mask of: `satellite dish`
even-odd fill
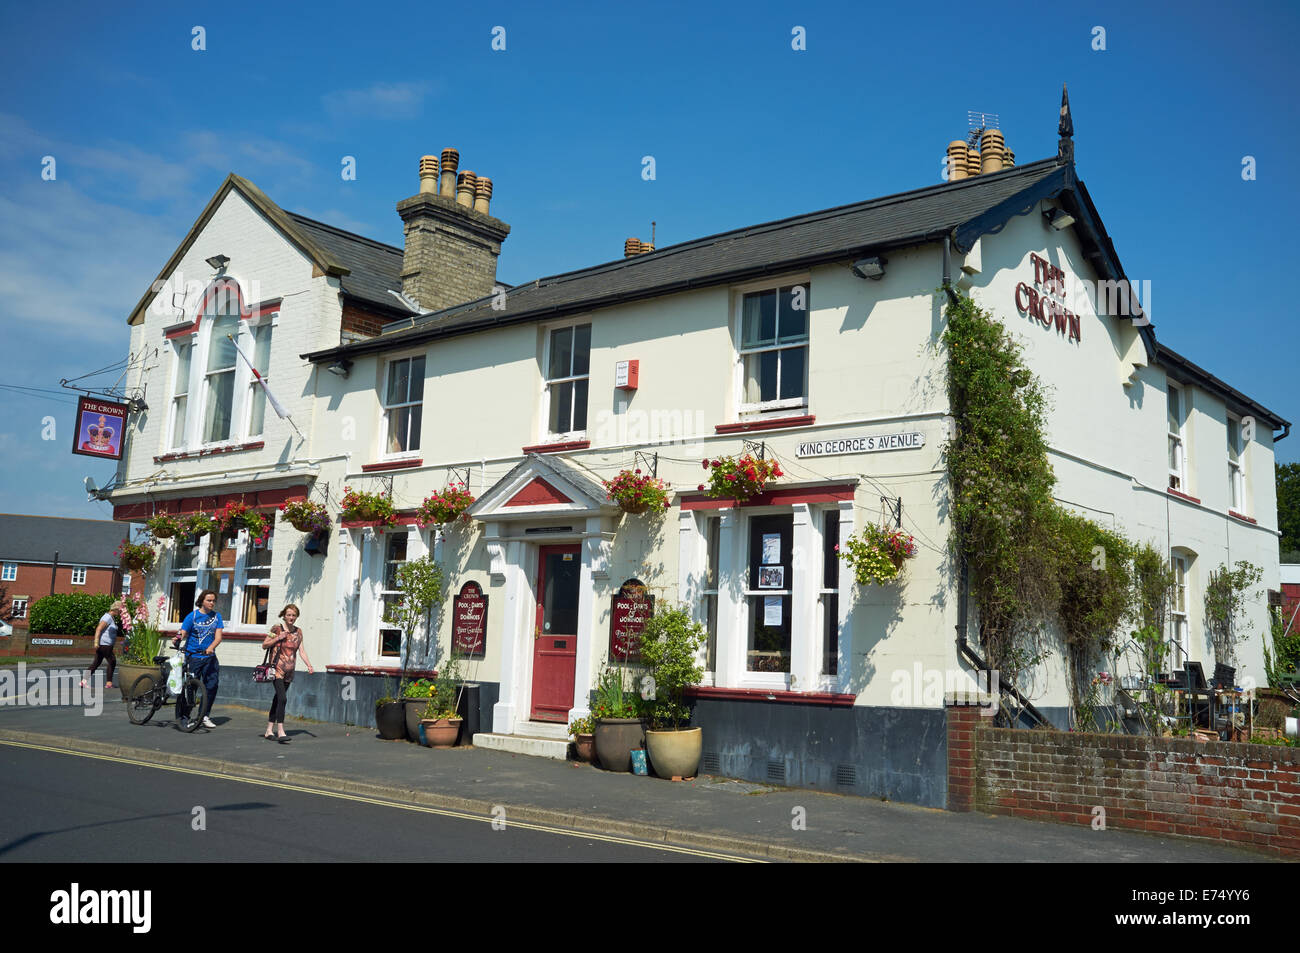
[[[87,493],[93,495],[98,489],[92,477],[88,476],[84,479],[84,485]]]

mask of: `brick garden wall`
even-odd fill
[[[1220,840],[1291,857],[1300,857],[1300,749],[1235,743],[1199,743],[1190,739],[1020,730],[993,727],[977,707],[948,707],[949,810],[974,811],[1077,824],[1092,824],[1095,806],[1104,807],[1106,827]]]

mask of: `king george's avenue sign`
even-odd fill
[[[804,442],[797,445],[796,457],[810,457],[895,450],[916,449],[924,446],[924,435],[920,432],[905,432],[901,433],[881,435],[846,437]]]

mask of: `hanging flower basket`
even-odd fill
[[[129,570],[147,572],[153,568],[156,557],[155,550],[143,543],[134,544],[125,539],[123,539],[115,554],[120,559],[123,566]]]
[[[836,548],[840,558],[846,560],[853,568],[856,582],[863,585],[874,583],[882,585],[893,581],[899,577],[907,561],[916,555],[917,545],[912,537],[898,530],[886,530],[869,523],[859,535],[852,535]]]
[[[146,529],[151,536],[157,539],[171,538],[181,533],[184,527],[180,518],[166,514],[158,514],[148,519],[145,524]]]
[[[448,524],[462,518],[467,519],[466,512],[475,501],[475,497],[471,495],[463,483],[451,483],[441,491],[433,493],[424,500],[417,512],[417,522],[423,528],[437,524]]]
[[[304,500],[280,505],[279,510],[284,514],[284,519],[299,532],[314,535],[327,531],[333,523],[325,505]]]
[[[196,538],[203,535],[216,532],[218,528],[218,524],[215,518],[204,512],[200,511],[190,515],[185,519],[182,530],[184,535]]]
[[[342,520],[346,523],[367,523],[379,526],[394,526],[397,522],[397,516],[391,499],[383,493],[371,493],[355,491],[350,487],[346,487],[342,502]]]
[[[623,469],[613,479],[602,482],[607,492],[607,498],[613,501],[625,512],[631,514],[639,514],[649,512],[661,513],[670,507],[669,495],[670,487],[665,481],[649,476],[643,476],[640,469],[633,470]]]
[[[253,539],[264,539],[268,531],[268,522],[266,517],[242,502],[232,500],[216,515],[223,537],[232,540],[241,528],[247,529]]]
[[[762,493],[767,483],[784,475],[777,461],[763,459],[746,454],[737,459],[730,456],[703,460],[703,468],[710,471],[708,485],[702,484],[698,488],[712,498],[731,498],[740,504]]]

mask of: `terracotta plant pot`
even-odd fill
[[[396,740],[406,738],[406,732],[404,705],[400,702],[393,702],[376,706],[375,713],[376,724],[380,738],[386,740]]]
[[[644,723],[641,719],[631,718],[597,720],[594,736],[595,750],[601,767],[609,771],[627,772],[631,770],[631,750],[644,747],[645,733]]]
[[[577,760],[586,763],[594,763],[596,755],[595,748],[594,734],[579,734],[575,736],[574,747]]]
[[[448,748],[456,746],[463,721],[459,716],[455,718],[427,719],[421,719],[419,723],[423,730],[426,746],[433,748]]]
[[[651,765],[658,776],[665,779],[694,777],[697,773],[702,754],[702,728],[684,728],[686,729],[648,730],[645,735],[647,752]]]
[[[623,512],[633,515],[637,515],[642,514],[648,511],[650,507],[649,503],[634,504],[620,503],[619,505]]]

